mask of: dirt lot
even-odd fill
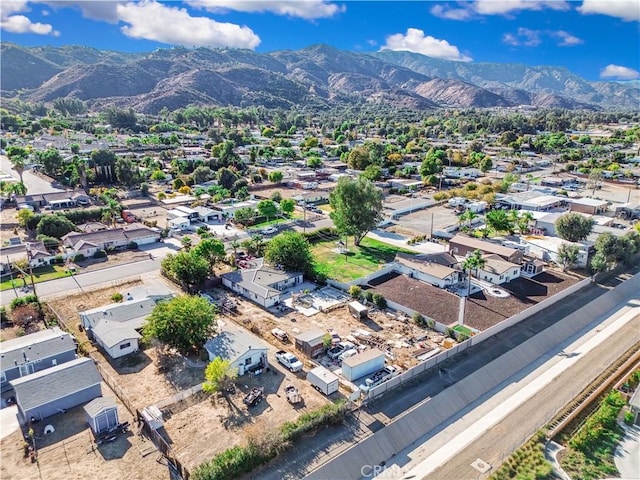
[[[518,313],[581,280],[576,276],[572,276],[553,270],[548,270],[532,279],[520,277],[500,287],[510,293],[509,298],[499,298],[488,296],[482,291],[472,295],[466,305],[464,324],[482,331],[513,315]],[[386,280],[375,286],[375,290],[390,300],[402,304],[444,324],[451,325],[457,323],[461,298],[447,291],[402,275],[390,275]]]
[[[0,441],[2,460],[0,468],[0,477],[4,480],[84,480],[90,478],[96,480],[110,480],[116,478],[135,480],[158,480],[168,478],[167,467],[157,461],[160,455],[151,442],[137,435],[137,429],[131,416],[107,385],[103,383],[102,388],[103,395],[116,399],[118,406],[119,422],[129,421],[133,426],[128,433],[120,434],[114,442],[96,446],[81,406],[69,410],[65,413],[35,424],[36,445],[38,449],[38,463],[32,463],[29,458],[24,458],[23,441],[24,432],[19,430]],[[55,433],[45,436],[43,432],[45,426],[51,424],[55,429]]]

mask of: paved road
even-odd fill
[[[405,471],[407,476],[414,475],[416,480],[423,478],[436,478],[440,480],[458,480],[484,478],[490,475],[513,451],[550,420],[605,368],[616,361],[622,353],[640,341],[640,317],[637,299],[634,304],[628,303],[564,349],[556,346],[548,352],[551,356],[545,363],[522,379],[519,372],[504,383],[506,387],[490,399],[435,436],[426,440],[419,448],[413,448],[410,455],[423,459],[421,463]],[[494,467],[483,476],[470,465],[478,459]],[[400,458],[410,452],[400,452]]]
[[[153,260],[145,260],[123,265],[116,266],[63,278],[40,283],[35,285],[36,293],[42,298],[66,294],[74,294],[82,291],[83,288],[91,287],[99,284],[125,280],[147,274],[160,268],[160,260],[156,258]],[[6,290],[1,293],[1,305],[8,305],[15,297],[27,295],[18,289],[17,291],[13,290]]]
[[[47,181],[39,177],[29,170],[25,170],[23,173],[23,179],[26,186],[28,194],[37,194],[61,191],[64,190],[53,186]],[[12,169],[12,164],[6,156],[0,154],[0,170],[16,179],[20,179],[18,173]]]
[[[358,418],[349,418],[345,426],[322,430],[312,439],[306,439],[301,448],[295,448],[287,452],[267,470],[257,472],[262,480],[299,479],[349,448],[353,443],[375,432],[398,416],[426,399],[436,395],[457,381],[471,374],[485,365],[606,292],[627,277],[611,279],[606,286],[593,284],[567,297],[561,302],[475,346],[441,365],[447,372],[443,375],[430,375],[424,378],[420,378],[416,384],[395,390],[393,394],[370,406],[367,412],[360,412]]]

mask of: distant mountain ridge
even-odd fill
[[[589,82],[561,67],[544,66],[532,67],[522,64],[463,63],[432,58],[410,52],[384,51],[373,53],[360,53],[337,49],[328,45],[315,45],[295,51],[289,50],[259,53],[250,50],[169,48],[147,53],[123,53],[80,46],[50,47],[24,47],[4,42],[0,50],[1,86],[4,96],[14,96],[27,101],[51,101],[59,97],[75,96],[98,108],[112,106],[131,107],[140,112],[155,113],[165,107],[173,109],[193,104],[232,106],[260,105],[287,108],[303,104],[322,106],[360,102],[383,103],[398,107],[420,109],[443,107],[477,108],[504,107],[525,105],[570,108],[637,108],[640,89],[638,83]]]

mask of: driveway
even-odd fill
[[[12,405],[5,408],[0,409],[0,440],[7,437],[20,428],[17,415],[18,414],[17,405]]]

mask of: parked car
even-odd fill
[[[275,356],[279,363],[280,363],[292,372],[300,372],[303,368],[303,363],[294,355],[290,353],[283,350],[275,352]]]
[[[350,357],[355,355],[360,352],[355,348],[353,349],[346,350],[338,356],[339,363]]]
[[[264,235],[271,235],[277,233],[278,229],[272,226],[270,226],[261,230],[261,233]]]
[[[346,342],[340,342],[335,346],[328,350],[327,354],[330,358],[334,360],[339,357],[343,353],[347,351],[355,349],[357,347],[353,343],[344,341]]]

